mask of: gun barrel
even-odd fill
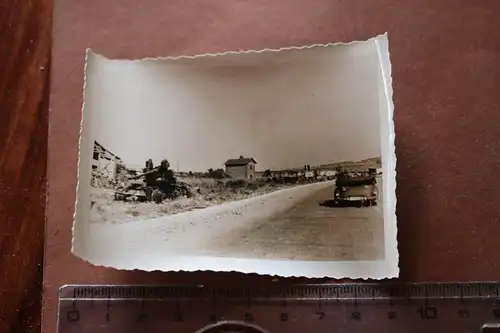
[[[154,169],[147,171],[141,174],[136,175],[128,178],[131,180],[133,180],[145,177],[145,176],[157,173],[159,171],[159,167],[155,167]]]

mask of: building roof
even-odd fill
[[[251,162],[257,164],[257,162],[255,159],[251,158],[246,158],[242,156],[238,157],[240,158],[234,159],[229,159],[225,162],[225,166],[242,166],[246,165]]]
[[[99,152],[106,152],[113,156],[115,158],[119,160],[121,160],[121,158],[109,150],[105,148],[105,147],[95,140],[94,141],[94,152],[98,151]]]

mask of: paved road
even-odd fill
[[[250,226],[230,231],[214,238],[212,243],[204,253],[209,255],[229,257],[273,259],[315,260],[373,260],[382,259],[384,255],[382,201],[382,194],[380,194],[378,206],[357,208],[353,207],[336,207],[320,206],[319,203],[332,198],[333,189],[329,187],[317,191],[288,211],[272,218],[254,223]]]

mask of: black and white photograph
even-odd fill
[[[347,278],[395,278],[399,273],[396,234],[395,162],[392,93],[387,34],[364,41],[286,48],[275,50],[229,52],[194,56],[135,59],[110,59],[94,50],[87,50],[79,155],[77,201],[73,233],[73,253],[92,264],[123,269],[178,271],[210,270],[292,276]]]

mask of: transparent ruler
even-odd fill
[[[137,286],[115,285],[69,285],[61,288],[59,298],[58,333],[144,333],[245,332],[250,333],[267,332],[272,333],[313,332],[317,333],[356,332],[370,333],[379,332],[420,332],[433,333],[500,332],[500,283],[443,283],[391,284],[383,283],[365,283],[302,285],[227,286],[223,287],[197,286]]]

